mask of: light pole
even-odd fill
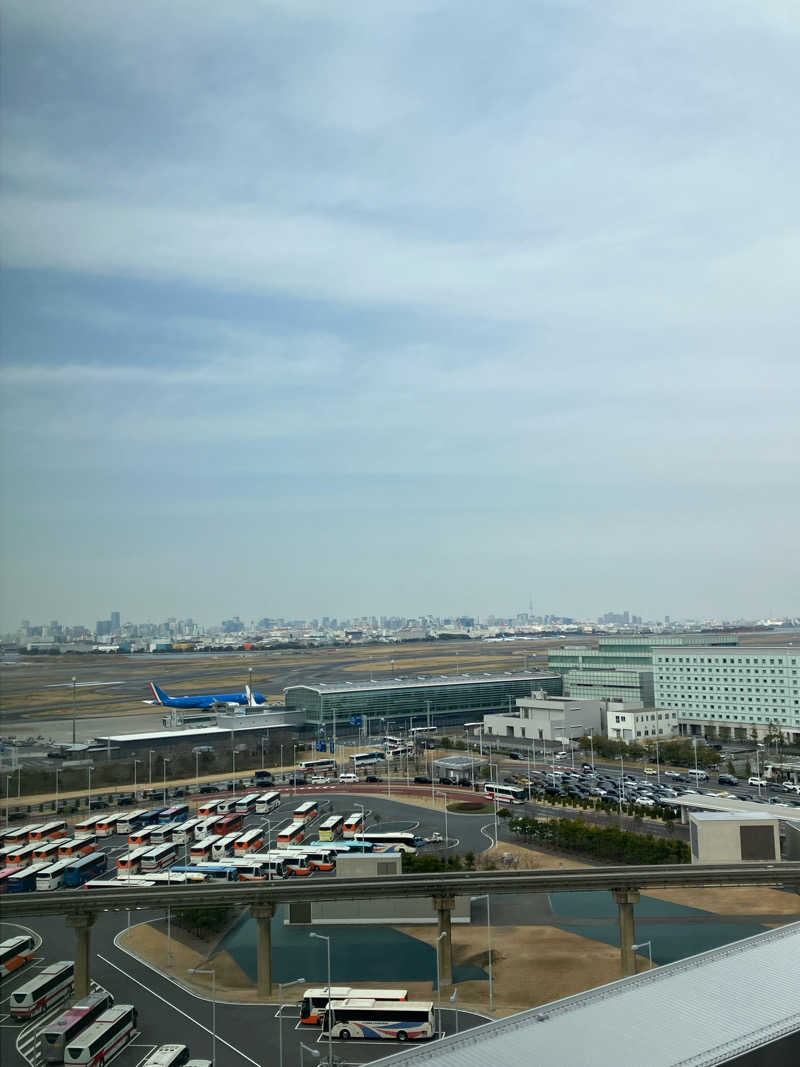
[[[200,753],[197,751],[194,753],[195,757],[195,770],[196,786],[199,791],[199,757]]]
[[[439,1039],[443,1036],[442,1031],[441,1008],[441,992],[440,969],[440,949],[439,945],[443,938],[447,937],[447,931],[442,931],[435,940],[436,960],[437,1008]]]
[[[91,805],[92,801],[91,794],[91,782],[92,768],[90,765],[87,769],[88,773],[88,810],[92,811],[91,810]]]
[[[653,965],[652,954],[652,945],[650,940],[631,945],[632,950],[637,951],[647,946],[648,951],[649,965],[648,969],[652,969]]]
[[[149,787],[152,787],[152,757],[155,753],[155,750],[149,750],[148,763],[148,783]]]
[[[447,798],[446,793],[440,791],[437,795],[442,797],[444,804],[444,816],[445,836],[444,847],[445,849],[449,847],[448,819]]]
[[[253,671],[252,667],[248,668],[249,681],[248,690],[249,688],[248,699],[248,705],[254,705],[253,690]]]
[[[58,767],[54,768],[56,780],[55,791],[55,814],[59,813],[58,812],[59,802],[59,775],[62,770]]]
[[[573,744],[572,738],[570,735],[570,745],[572,757],[572,771],[575,772],[575,763],[574,756],[575,748]],[[575,729],[584,729],[584,724],[570,724],[570,730]]]
[[[471,901],[477,901],[482,899],[486,899],[487,915],[488,955],[489,985],[489,1001],[490,1011],[494,1011],[493,963],[491,929],[490,904],[490,896],[489,893],[471,897]]]
[[[72,710],[73,714],[72,719],[72,745],[76,746],[76,677],[72,676]]]
[[[691,739],[693,747],[695,771],[695,785],[697,785],[699,776],[698,768],[697,755],[697,737],[693,735]]]
[[[10,784],[11,776],[7,774],[6,779],[6,826],[8,829],[9,823],[9,810],[10,806],[9,802],[10,790]]]
[[[296,753],[297,743],[293,743],[292,768],[293,795],[296,795],[297,785]]]
[[[168,762],[170,762],[170,758],[162,756],[163,766],[163,786],[162,803],[166,808],[167,800],[166,777],[166,771]]]
[[[328,1012],[331,1011],[332,992],[331,971],[331,939],[329,935],[322,935],[311,931],[308,936],[311,938],[322,940],[327,943],[328,993]],[[328,1020],[328,1053],[329,1067],[333,1067],[332,1030],[332,1019],[329,1015]]]
[[[264,744],[266,739],[263,735],[261,741],[261,770],[265,769],[265,763]]]
[[[623,813],[622,806],[623,802],[624,780],[624,754],[620,753],[617,758],[620,760],[620,775],[619,798],[619,812],[620,826],[622,826],[622,817]]]
[[[313,1058],[320,1059],[320,1052],[306,1045],[302,1042],[300,1042],[300,1067],[303,1067],[304,1062],[303,1055],[304,1050],[310,1054]]]
[[[134,802],[136,801],[137,791],[137,764],[144,762],[138,759],[133,759],[134,783],[134,793],[133,798]]]
[[[283,1053],[282,1016],[282,1011],[284,1006],[283,1001],[283,990],[287,987],[296,984],[305,982],[305,979],[301,977],[284,983],[278,983],[279,993],[279,1009],[278,1013],[279,1029],[279,1067],[283,1067],[284,1062]]]
[[[656,762],[657,780],[657,784],[660,785],[660,762],[659,753],[658,740],[655,741]]]
[[[235,797],[236,795],[236,769],[235,765],[236,751],[232,746],[232,796]]]
[[[761,788],[762,790],[761,781],[760,758],[760,750],[762,750],[764,746],[763,744],[757,742],[756,751],[757,774],[758,784],[758,791],[759,799],[761,796]]]
[[[206,969],[190,968],[187,973],[192,975],[201,974],[210,974],[212,978],[212,1063],[216,1063],[216,996],[215,992],[216,988],[216,973],[214,968]]]

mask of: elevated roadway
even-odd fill
[[[249,907],[257,923],[258,992],[261,999],[268,999],[272,991],[271,922],[278,904],[335,900],[410,896],[431,898],[439,919],[439,933],[444,942],[440,952],[441,984],[452,985],[452,939],[451,916],[456,896],[490,893],[543,893],[573,891],[611,891],[618,906],[622,968],[624,974],[634,974],[635,906],[642,889],[767,886],[788,888],[800,893],[800,862],[740,864],[632,866],[546,870],[455,872],[391,876],[363,879],[342,878],[186,886],[157,885],[143,891],[140,886],[98,890],[81,889],[44,893],[4,895],[1,914],[7,919],[63,915],[76,934],[75,977],[76,996],[87,995],[90,978],[90,934],[97,915],[105,911],[195,907]]]

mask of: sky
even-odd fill
[[[671,0],[670,4],[584,0],[389,0],[344,4],[321,0],[251,0],[245,4],[6,0],[2,52],[2,627],[14,629],[22,618],[90,623],[119,609],[124,619],[455,614],[557,613],[584,618],[623,608],[648,617],[756,618],[800,611],[800,129],[800,8],[791,0]]]

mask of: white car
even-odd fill
[[[782,788],[784,791],[800,795],[800,785],[789,781],[783,781]]]
[[[340,783],[357,783],[359,780],[357,774],[351,772],[347,772],[339,775],[339,779],[338,779]]]
[[[560,751],[555,754],[555,760],[565,760],[569,758],[569,754],[565,751]]]
[[[325,785],[329,784],[330,780],[327,776],[319,775],[311,777],[310,784],[315,785]]]
[[[647,765],[644,769],[644,774],[648,776],[656,776],[657,772],[656,768]]]
[[[767,787],[767,781],[760,777],[756,776],[752,776],[748,778],[748,785],[752,786],[756,786]]]

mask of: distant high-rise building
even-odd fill
[[[98,637],[103,636],[108,636],[111,632],[111,620],[98,620],[96,623],[96,628],[95,632]]]
[[[112,611],[110,615],[110,623],[112,632],[116,632],[120,629],[121,621],[120,612],[116,611]]]

